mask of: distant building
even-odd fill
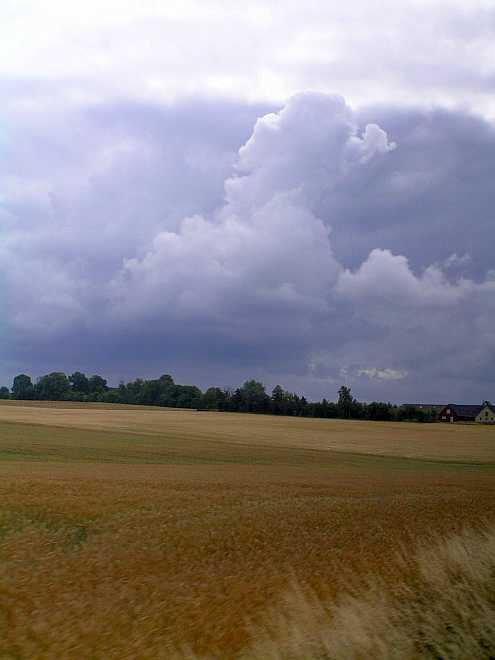
[[[477,416],[475,421],[479,423],[490,424],[495,424],[495,407],[490,404],[489,402],[485,402],[481,408],[481,409]]]
[[[413,408],[417,410],[421,410],[428,413],[432,412],[438,415],[444,408],[446,404],[438,404],[416,403],[407,403],[403,404],[404,407]]]
[[[477,421],[477,417],[481,411],[483,407],[482,405],[469,405],[449,404],[443,408],[439,414],[439,420],[445,422],[452,422],[467,421],[472,422]]]

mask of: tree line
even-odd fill
[[[211,387],[203,392],[196,385],[181,385],[174,382],[172,376],[165,374],[156,379],[138,379],[126,383],[122,382],[116,387],[108,386],[107,380],[99,375],[88,376],[81,372],[77,371],[68,376],[62,372],[53,372],[42,376],[33,384],[31,377],[22,373],[14,377],[12,388],[0,387],[0,399],[98,402],[185,408],[203,410],[256,413],[305,417],[359,419],[382,421],[411,421],[428,422],[436,420],[436,413],[405,405],[399,406],[386,402],[363,403],[355,399],[349,387],[342,385],[337,393],[337,402],[324,399],[312,403],[304,397],[287,391],[277,384],[269,395],[263,384],[253,379],[247,381],[240,387],[233,389]]]

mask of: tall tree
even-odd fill
[[[197,386],[185,385],[177,385],[176,388],[177,389],[176,402],[177,407],[186,408],[196,408],[200,407],[202,394],[201,390]]]
[[[10,399],[10,392],[8,388],[4,386],[3,386],[1,387],[0,388],[0,399]]]
[[[209,387],[206,391],[201,398],[201,407],[210,410],[221,410],[224,406],[226,398],[226,394],[221,388],[217,387]]]
[[[353,409],[355,401],[352,395],[350,388],[344,385],[342,385],[338,391],[338,401],[337,405],[340,418],[341,417],[348,419],[352,416]]]
[[[245,382],[240,389],[242,403],[241,404],[241,409],[246,412],[264,412],[268,411],[270,401],[263,384],[253,379],[252,379]]]
[[[243,398],[241,388],[236,388],[234,392],[231,394],[229,402],[229,410],[236,412],[242,411],[243,402]]]
[[[271,399],[271,412],[277,415],[281,415],[285,413],[286,393],[280,385],[276,385],[272,390]]]
[[[171,375],[167,374],[163,374],[158,380],[160,392],[159,399],[159,405],[167,407],[168,406],[174,407],[176,404],[176,396],[177,392],[175,383]]]
[[[305,397],[303,395],[300,399],[299,406],[299,415],[304,417],[308,416],[308,412],[309,406],[307,401]]]
[[[71,385],[73,391],[82,394],[89,394],[90,389],[89,381],[86,375],[81,372],[77,371],[69,376],[69,381]]]
[[[61,372],[53,372],[39,378],[36,384],[35,389],[36,398],[44,400],[64,400],[70,392],[70,384],[66,375]]]
[[[13,381],[12,392],[12,397],[15,399],[26,400],[34,398],[34,387],[30,377],[25,374],[20,374],[15,377]]]
[[[104,393],[108,390],[107,381],[102,377],[98,375],[94,375],[89,378],[89,390],[90,394],[96,395]]]

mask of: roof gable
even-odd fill
[[[443,409],[450,409],[455,412],[457,416],[464,417],[476,417],[483,408],[483,405],[461,404],[449,404]]]
[[[480,413],[487,409],[488,410],[492,412],[495,416],[495,406],[491,404],[487,404],[483,406],[481,406]]]

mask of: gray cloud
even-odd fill
[[[268,113],[266,107],[198,100],[164,106],[121,102],[65,111],[63,125],[50,109],[26,108],[15,121],[6,113],[7,157],[0,161],[0,204],[4,375],[56,368],[99,370],[115,378],[174,371],[180,379],[231,385],[251,375],[316,396],[332,396],[343,378],[364,398],[417,399],[461,398],[476,401],[490,396],[495,374],[495,283],[491,250],[494,241],[492,176],[495,153],[494,128],[484,120],[461,112],[410,110],[382,107],[354,112],[340,97],[308,93],[294,96],[280,111]]]

